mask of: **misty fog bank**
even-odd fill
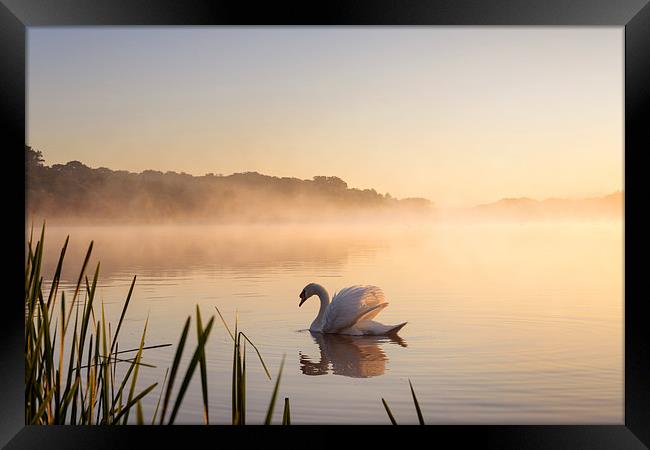
[[[239,222],[310,222],[328,220],[356,220],[428,217],[433,213],[432,202],[422,198],[397,199],[370,189],[349,188],[346,182],[336,177],[317,176],[310,180],[262,175],[256,172],[238,173],[226,176],[209,173],[203,176],[194,176],[182,173],[147,170],[139,173],[103,168],[91,168],[78,161],[72,161],[65,164],[44,165],[41,153],[26,147],[27,215],[32,218],[44,218],[58,222],[100,223],[105,222],[138,222],[149,223],[172,222],[222,223]]]
[[[430,200],[419,198],[395,199],[387,193],[382,195],[374,189],[349,188],[346,182],[337,177],[316,176],[311,180],[263,175],[256,172],[239,173],[225,176],[210,174],[195,176],[182,173],[147,170],[139,173],[103,168],[91,168],[78,161],[46,166],[41,153],[26,146],[26,218],[28,224],[40,224],[45,220],[50,224],[74,225],[161,224],[339,224],[384,224],[449,222],[456,223],[574,221],[609,221],[623,219],[623,193],[619,191],[602,197],[582,199],[552,199],[506,198],[492,203],[464,208],[435,208]]]
[[[552,198],[544,200],[536,200],[528,198],[505,198],[498,201],[469,208],[458,208],[438,211],[438,218],[459,221],[516,221],[520,222],[539,221],[601,221],[622,220],[624,215],[624,195],[621,190],[605,196],[579,199],[570,199]]]

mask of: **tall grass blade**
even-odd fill
[[[290,411],[289,398],[285,397],[284,402],[284,409],[283,414],[282,425],[291,425]]]
[[[242,353],[241,346],[241,339],[238,338],[237,347],[236,373],[237,383],[237,407],[238,421],[238,425],[245,425],[245,418],[243,417],[242,406],[242,382],[243,384],[242,376],[241,353]]]
[[[142,350],[153,349],[162,348],[172,346],[172,344],[157,344],[159,345],[146,346],[142,347]],[[116,351],[111,354],[115,355],[132,352],[141,350],[139,348],[135,348],[133,349]]]
[[[52,301],[55,297],[58,290],[60,276],[62,268],[63,260],[65,255],[69,240],[69,236],[67,236],[63,247],[61,251],[55,272],[52,281],[49,294],[47,304],[49,309]]]
[[[108,362],[114,368],[118,362],[130,363],[136,366],[140,366],[150,368],[156,368],[157,366],[152,364],[141,362],[143,361],[136,361],[135,357],[127,359],[124,359],[113,357],[109,359],[109,357],[103,355],[99,355],[100,362],[99,360],[97,364],[101,366],[104,362]],[[85,366],[81,366],[81,370],[82,369],[89,367],[84,365]]]
[[[237,339],[233,338],[233,358],[232,375],[231,396],[232,406],[231,404],[232,420],[232,425],[239,425],[238,398],[238,387],[237,366],[239,359],[239,344]],[[237,321],[235,321],[235,334],[237,334]]]
[[[168,424],[173,424],[179,408],[181,404],[190,381],[194,371],[198,363],[199,359],[204,353],[205,346],[215,318],[213,316],[207,324],[203,333],[200,338],[183,380],[176,399]]]
[[[270,402],[267,412],[264,424],[266,425],[270,425],[272,421],[272,417],[275,404],[277,396],[279,386],[281,379],[283,367],[284,366],[285,356],[283,355],[278,375]]]
[[[419,424],[424,426],[424,421],[422,413],[415,393],[411,382],[409,378],[409,383],[414,403],[417,412]]]
[[[246,334],[242,332],[239,332],[240,335],[244,337],[249,344],[253,347],[256,352],[264,370],[270,381],[271,377],[271,376],[269,371],[265,363],[259,350],[252,341],[248,338]]]
[[[81,283],[85,274],[86,268],[88,264],[93,249],[94,241],[91,241],[85,256],[75,288],[75,290],[72,299],[70,308],[72,308],[75,303],[77,297],[80,290]],[[71,314],[71,309],[68,315],[68,322]],[[67,321],[65,328],[67,330],[68,323]]]
[[[130,286],[129,291],[122,310],[114,336],[113,336],[110,349],[112,354],[118,339],[118,335],[130,301],[134,287],[137,277],[138,276],[134,276],[133,280]]]
[[[235,340],[235,338],[233,334],[230,330],[227,323],[220,312],[218,308],[218,307],[215,306],[215,308],[220,318],[226,329],[230,335],[231,339]]]
[[[137,425],[142,425],[144,424],[144,420],[142,408],[141,403],[139,400],[136,404],[136,421]]]
[[[385,409],[392,424],[393,425],[397,425],[397,424],[393,415],[386,401],[382,397],[382,402]]]
[[[203,399],[204,415],[204,421],[207,426],[209,423],[208,390],[207,379],[207,374],[206,359],[205,352],[203,352],[200,357],[199,361],[200,365],[200,370],[202,390]],[[198,305],[196,305],[197,321],[197,340],[200,339],[203,332],[203,328],[201,319],[200,310]]]
[[[135,362],[136,362],[131,383],[131,387],[128,395],[127,404],[132,400],[136,385],[139,371],[139,364],[141,359],[142,353],[142,347],[144,347],[145,337],[148,324],[148,316],[147,318],[144,327],[143,333],[141,337],[140,348],[135,358]],[[128,424],[129,411],[127,410],[124,415],[124,424]]]
[[[60,342],[59,353],[59,367],[57,373],[57,389],[55,401],[56,409],[56,417],[55,419],[56,423],[59,423],[59,415],[61,411],[62,377],[64,356],[65,330],[65,296],[62,292],[61,307],[60,313],[61,315],[61,330],[62,330]],[[64,397],[66,392],[63,392]]]
[[[106,327],[104,305],[102,302],[102,347],[103,353],[108,359],[102,364],[103,370],[102,374],[103,380],[102,398],[103,412],[103,416],[104,420],[108,420],[110,408],[109,398],[112,398],[110,394],[112,390],[111,386],[110,369],[110,353],[108,353],[108,344],[106,332]]]
[[[235,333],[233,334],[230,330],[227,323],[218,309],[215,305],[215,308],[221,320],[233,341],[236,341],[235,336],[241,334],[253,347],[256,352],[266,374],[269,379],[271,379],[270,373],[263,359],[259,350],[251,340],[242,332],[237,332],[237,326],[235,326]]]
[[[79,310],[79,306],[77,305],[75,316],[75,320],[73,332],[72,347],[70,354],[69,362],[68,367],[68,373],[66,383],[66,392],[70,386],[73,370],[75,366],[75,356],[78,355],[75,351],[76,350],[78,351],[77,347],[79,343],[78,342],[78,328]],[[80,366],[80,361],[77,359],[77,366]],[[64,332],[65,334],[65,327]]]
[[[53,386],[54,376],[54,371],[53,350],[49,328],[49,316],[47,308],[41,295],[38,296],[41,318],[41,326],[44,331],[43,334],[43,339],[44,365],[40,366],[44,369],[44,374],[41,374],[38,379],[40,383],[45,383],[44,389],[48,390],[47,398],[48,398],[46,406],[48,414],[45,423],[49,423],[51,415],[51,403],[52,395],[55,390]]]
[[[88,288],[88,294],[87,301],[84,305],[84,314],[82,319],[80,334],[79,357],[80,361],[83,358],[84,346],[86,335],[88,331],[88,327],[90,320],[91,315],[93,308],[93,304],[95,288],[99,270],[100,264],[98,263],[95,273],[94,280],[92,288]]]
[[[156,382],[144,390],[125,405],[118,415],[114,418],[113,423],[119,423],[119,421],[122,417],[122,415],[128,411],[139,401],[146,395],[154,389],[159,383]]]
[[[190,324],[190,317],[188,316],[185,323],[174,358],[171,369],[169,381],[165,395],[163,403],[163,408],[161,414],[160,420],[160,424],[162,424],[164,420],[166,413],[167,408],[170,398],[176,374],[184,348]]]
[[[155,425],[155,423],[159,407],[162,397],[164,390],[165,383],[167,379],[168,371],[170,369],[166,369],[165,374],[163,381],[163,384],[161,385],[161,389],[159,398],[155,408],[152,420],[151,425]]]
[[[241,368],[238,374],[239,381],[238,382],[239,386],[238,403],[238,408],[240,419],[240,424],[245,426],[246,422],[246,368],[245,364],[246,354],[246,349],[245,340],[243,346],[241,346],[241,342],[240,340]]]
[[[27,253],[28,253],[26,262],[25,279],[25,297],[27,297],[29,289],[29,275],[33,260],[33,253],[32,249],[33,247],[32,241],[33,243],[33,222],[30,230],[30,234],[27,247]]]
[[[68,405],[73,399],[73,397],[76,397],[77,390],[79,386],[80,380],[81,379],[77,378],[74,383],[71,389],[64,397],[62,402],[61,409],[63,411],[65,411]],[[65,415],[63,412],[61,416],[60,414],[60,420],[63,421],[65,420]]]

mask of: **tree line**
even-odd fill
[[[421,198],[396,199],[388,194],[380,194],[374,189],[351,189],[344,180],[334,176],[317,176],[310,180],[265,175],[255,172],[237,173],[225,176],[209,173],[203,176],[195,176],[181,172],[146,170],[139,173],[105,168],[91,168],[79,161],[71,161],[65,164],[45,165],[42,152],[25,145],[26,193],[26,207],[28,216],[48,219],[144,221],[247,221],[251,222],[272,221],[313,221],[382,216],[386,218],[408,215],[429,215],[434,205],[429,200]]]

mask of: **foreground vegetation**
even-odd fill
[[[415,409],[418,417],[418,421],[420,425],[425,425],[423,416],[414,390],[411,382],[409,379],[409,384]],[[397,423],[392,412],[384,398],[381,399],[381,400],[384,407],[392,425],[397,425]]]
[[[48,294],[44,294],[42,268],[45,226],[35,244],[31,233],[28,241],[25,277],[25,423],[30,424],[114,425],[127,424],[132,413],[137,424],[174,424],[191,380],[198,366],[201,380],[204,422],[209,425],[208,392],[205,347],[214,323],[214,315],[204,324],[197,304],[196,322],[197,343],[189,363],[183,373],[180,366],[191,324],[191,317],[187,317],[179,339],[171,368],[167,370],[153,416],[145,422],[140,401],[158,386],[157,382],[141,390],[136,389],[140,367],[149,366],[141,361],[145,350],[169,345],[144,346],[148,322],[144,325],[139,347],[135,349],[120,350],[118,338],[132,295],[136,277],[132,281],[117,326],[113,329],[106,319],[103,304],[97,307],[95,300],[100,264],[96,267],[91,281],[85,273],[93,246],[92,241],[88,249],[71,299],[66,300],[65,292],[58,293],[61,271],[69,239],[64,242]],[[233,339],[232,424],[245,424],[246,373],[245,342],[253,346],[269,379],[270,375],[258,350],[246,335],[237,329],[236,322],[234,335],[223,321]],[[264,424],[271,424],[282,372],[281,364]],[[290,424],[289,400],[285,399],[283,424]],[[128,370],[118,379],[116,368],[118,363],[129,363]],[[180,384],[175,396],[171,395],[178,377]]]

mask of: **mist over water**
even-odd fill
[[[257,344],[274,378],[283,354],[287,356],[278,398],[290,397],[293,423],[389,423],[380,399],[387,399],[399,423],[417,423],[407,381],[411,378],[427,423],[547,423],[552,424],[623,423],[623,221],[558,221],[515,223],[436,222],[423,220],[391,224],[371,223],[217,225],[47,226],[44,275],[51,278],[65,237],[71,235],[62,274],[68,288],[75,284],[89,242],[94,241],[90,270],[101,260],[97,301],[103,301],[109,321],[116,324],[133,275],[138,275],[132,299],[121,333],[120,348],[137,348],[145,320],[149,319],[146,345],[173,343],[171,347],[145,351],[143,361],[158,367],[141,367],[138,387],[161,381],[172,360],[185,318],[199,305],[204,318],[216,314],[216,305],[232,325],[237,312],[240,326]],[[298,309],[298,294],[309,281],[322,284],[330,294],[352,284],[373,284],[382,287],[390,304],[376,319],[385,324],[409,322],[399,333],[400,339],[321,336],[306,331],[319,309],[315,297]],[[217,317],[207,348],[211,423],[230,423],[230,382],[233,343]],[[273,386],[251,352],[247,360],[247,422],[262,423]],[[200,380],[195,376],[182,405],[178,423],[202,423]],[[143,402],[145,417],[151,417],[160,391],[158,387]],[[276,421],[281,417],[281,407],[276,407]],[[192,355],[183,354],[184,365]],[[197,338],[190,332],[190,344]]]

